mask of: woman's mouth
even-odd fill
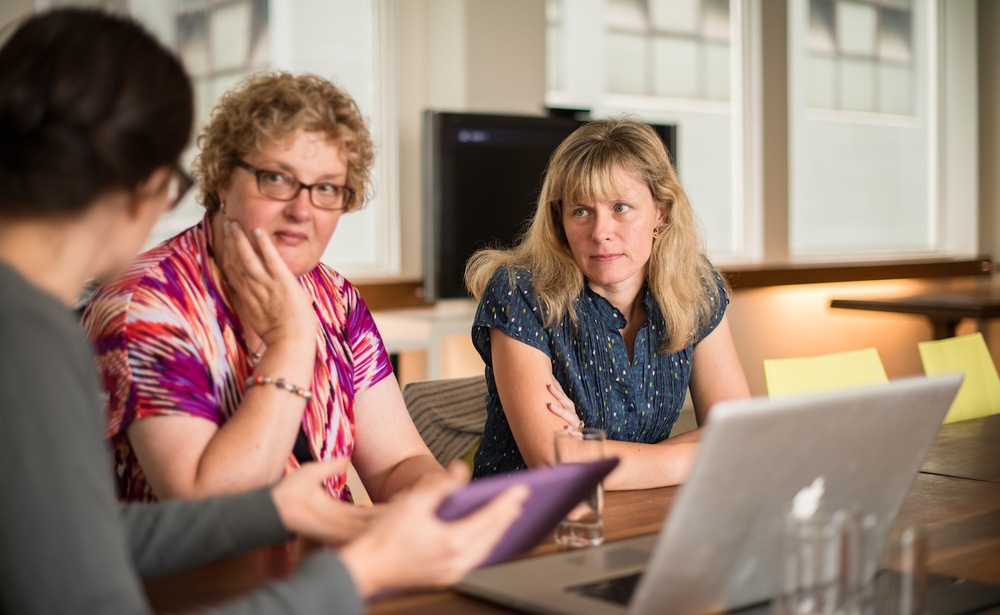
[[[622,255],[619,254],[597,254],[591,256],[591,260],[600,263],[606,263],[611,262],[617,259]]]
[[[295,246],[299,245],[307,240],[307,235],[303,233],[288,231],[278,231],[273,234],[277,243],[288,246]]]

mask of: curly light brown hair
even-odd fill
[[[248,153],[283,140],[300,130],[323,133],[342,147],[347,157],[347,183],[355,192],[344,205],[345,211],[357,211],[370,198],[372,189],[372,170],[375,155],[370,130],[357,104],[349,94],[322,77],[311,74],[295,75],[280,71],[265,71],[248,76],[236,88],[223,95],[198,137],[200,152],[194,163],[193,172],[198,182],[201,202],[211,216],[222,207],[217,191],[227,184],[238,162]]]

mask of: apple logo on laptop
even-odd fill
[[[794,497],[792,503],[791,515],[794,520],[804,520],[812,518],[819,509],[825,490],[825,477],[819,476],[809,485],[801,489]]]

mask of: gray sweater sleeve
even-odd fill
[[[150,613],[140,575],[168,573],[286,538],[266,489],[239,496],[204,501],[121,507],[114,498],[97,383],[88,346],[69,313],[53,299],[29,286],[0,262],[0,483],[4,492],[0,513],[0,613]],[[359,613],[364,607],[345,568],[333,553],[323,552],[309,557],[295,574],[211,612],[219,613]]]

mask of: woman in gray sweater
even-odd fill
[[[176,163],[188,140],[192,121],[192,88],[179,62],[134,22],[93,10],[61,9],[28,18],[0,49],[0,484],[5,492],[0,510],[0,613],[141,613],[149,611],[140,578],[177,571],[299,535],[330,543],[343,543],[338,551],[320,549],[306,559],[296,573],[213,612],[242,613],[356,613],[363,610],[365,597],[386,589],[452,583],[482,560],[519,513],[526,491],[513,488],[476,513],[453,523],[441,523],[434,514],[442,499],[461,483],[440,478],[420,485],[386,506],[373,526],[364,515],[349,515],[322,490],[321,481],[344,470],[341,463],[308,464],[273,486],[234,496],[202,500],[119,506],[114,497],[101,398],[90,350],[70,310],[86,281],[119,270],[133,258],[161,214],[178,202],[191,183]],[[263,262],[279,257],[262,245]]]

